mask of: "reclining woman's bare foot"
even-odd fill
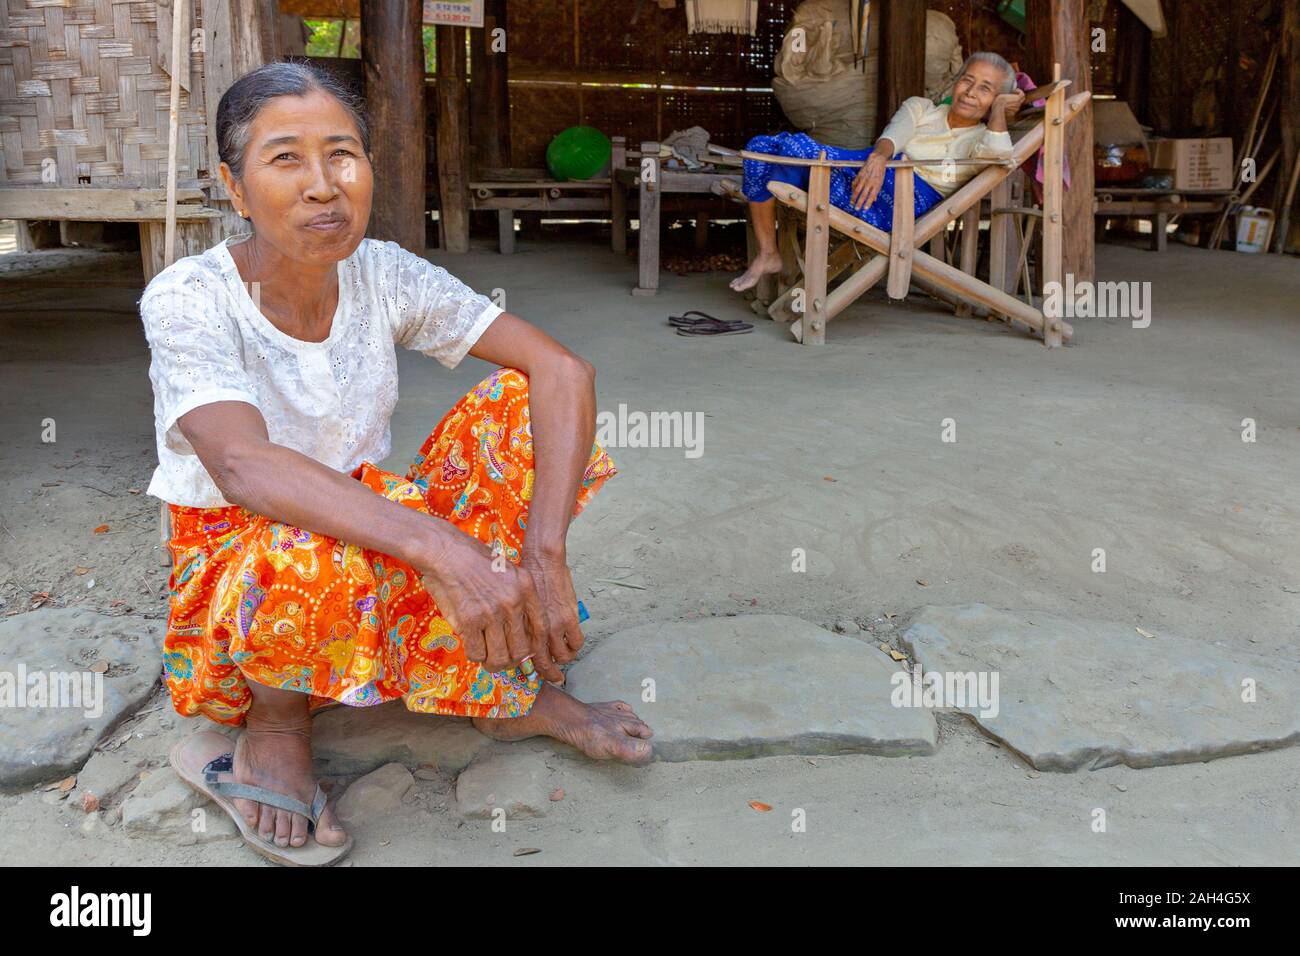
[[[742,292],[756,286],[762,277],[766,275],[780,273],[782,269],[782,261],[778,252],[759,253],[745,272],[730,283],[730,288],[735,291]]]
[[[311,723],[304,710],[301,721],[283,722],[256,721],[250,716],[249,723],[236,745],[233,755],[233,773],[236,782],[253,785],[292,797],[308,804],[312,801],[317,785],[312,772]],[[307,817],[250,800],[235,798],[235,807],[264,840],[281,847],[304,845],[308,836]],[[347,834],[336,821],[332,804],[327,804],[316,825],[314,835],[318,843],[327,846],[338,846],[347,842]]]
[[[649,739],[654,732],[634,714],[630,706],[621,701],[588,704],[581,702],[548,684],[544,684],[528,715],[517,718],[475,718],[472,723],[481,732],[497,740],[512,741],[539,735],[549,736],[571,745],[593,759],[611,759],[633,764],[647,762],[653,754]]]

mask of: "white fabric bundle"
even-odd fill
[[[759,0],[686,0],[686,7],[688,23],[688,33],[742,33],[752,36],[757,34]]]

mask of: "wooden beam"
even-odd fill
[[[15,187],[0,189],[0,219],[29,220],[114,221],[130,222],[165,219],[167,191],[163,189],[73,188],[36,188]],[[204,193],[198,189],[177,188],[176,193],[176,216],[178,221],[194,221],[220,217],[220,213],[203,205]]]
[[[1072,81],[1071,93],[1077,94],[1091,90],[1090,52],[1090,26],[1087,15],[1088,0],[1026,0],[1028,57],[1035,80],[1041,84],[1052,76],[1053,64],[1060,63],[1062,77]],[[1092,110],[1090,106],[1070,124],[1065,139],[1065,154],[1072,182],[1063,199],[1064,232],[1062,260],[1063,272],[1074,275],[1076,283],[1095,280],[1095,244],[1092,199],[1094,186]]]
[[[439,25],[436,30],[437,74],[437,159],[439,186],[439,203],[442,246],[447,252],[462,253],[469,251],[469,171],[467,167],[468,145],[464,134],[468,124],[468,99],[466,86],[465,28]]]
[[[424,58],[421,37],[422,4],[416,0],[365,0],[361,4],[361,39],[373,157],[374,193],[368,236],[394,241],[411,252],[422,253],[425,247],[424,205],[425,135],[424,86]]]
[[[506,10],[504,0],[486,0],[483,29],[471,30],[469,114],[471,119],[471,155],[473,168],[477,171],[485,168],[510,166],[511,146],[507,55],[505,46],[495,42],[494,30],[506,28]]]
[[[924,95],[925,44],[926,32],[926,0],[883,0],[881,11],[881,38],[879,54],[880,70],[878,89],[878,127],[883,129],[907,97]]]

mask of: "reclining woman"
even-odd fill
[[[245,728],[235,745],[212,730],[187,737],[171,753],[176,771],[231,814],[251,848],[282,863],[323,864],[335,862],[352,844],[313,778],[311,714],[332,703],[361,707],[399,699],[412,712],[469,717],[480,732],[504,740],[550,735],[595,758],[637,763],[650,759],[650,730],[623,701],[583,704],[555,687],[584,641],[564,543],[570,522],[616,469],[595,442],[594,370],[589,362],[397,243],[365,238],[374,192],[368,133],[360,104],[328,74],[303,64],[274,63],[241,76],[221,97],[216,118],[222,177],[236,209],[254,229],[165,268],[148,286],[139,306],[151,352],[158,462],[148,491],[170,505],[173,567],[163,664],[173,706],[180,714]],[[391,451],[390,419],[398,398],[396,344],[454,368],[467,353],[499,367],[439,418],[403,476],[376,467]]]
[[[914,194],[915,216],[919,217],[974,176],[979,167],[971,165],[941,165],[944,159],[970,159],[1007,160],[1013,152],[1008,126],[1024,101],[1024,93],[1017,89],[1015,69],[997,53],[977,52],[968,57],[954,85],[951,104],[936,105],[926,97],[907,98],[870,150],[853,150],[819,144],[803,132],[754,137],[747,146],[747,151],[785,157],[816,159],[823,150],[828,160],[865,161],[855,176],[845,167],[831,168],[830,195],[832,204],[882,230],[890,231],[893,219],[894,170],[885,168],[890,158],[937,162],[932,166],[917,166]],[[809,168],[747,159],[744,163],[744,193],[749,202],[750,217],[759,250],[746,272],[729,283],[733,291],[743,291],[754,287],[764,275],[780,273],[782,266],[776,238],[774,198],[767,185],[774,181],[808,188]]]

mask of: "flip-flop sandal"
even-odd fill
[[[212,731],[204,731],[180,741],[172,748],[169,758],[172,767],[186,784],[221,807],[235,823],[248,846],[256,852],[277,863],[289,866],[327,866],[339,861],[351,850],[353,843],[351,836],[341,846],[326,846],[314,840],[315,825],[328,802],[323,789],[318,785],[311,805],[274,791],[235,782],[232,773],[233,752],[229,738]],[[308,819],[308,838],[301,847],[280,846],[264,840],[236,808],[232,798],[247,799],[302,815]]]
[[[739,320],[723,320],[694,310],[681,316],[670,316],[669,324],[678,329],[708,329],[716,332],[735,331],[742,331],[748,328],[752,328],[752,324]],[[700,317],[691,319],[692,314]]]
[[[675,324],[698,324],[702,322],[709,322],[728,323],[738,320],[726,320],[720,319],[698,310],[688,310],[680,316],[669,316],[669,322]],[[699,318],[690,318],[695,315]]]
[[[720,323],[714,324],[702,323],[697,325],[682,327],[677,327],[677,335],[698,336],[724,335],[731,334],[743,334],[753,331],[753,325],[748,323],[740,323],[734,326]]]
[[[707,333],[722,333],[736,331],[742,331],[752,328],[752,324],[739,321],[731,322],[704,322],[685,325],[674,325],[673,327],[679,331]]]

